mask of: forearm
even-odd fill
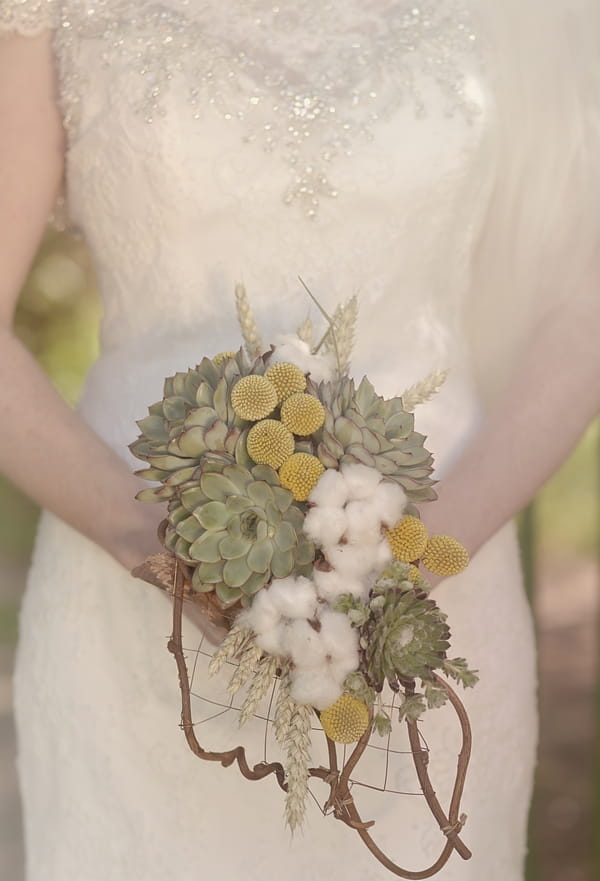
[[[154,529],[162,516],[158,506],[144,505],[133,498],[143,483],[135,478],[124,462],[101,440],[61,398],[32,357],[6,327],[0,326],[0,458],[3,472],[23,491],[41,506],[50,510],[107,550],[125,565],[132,566],[158,547]]]
[[[461,457],[437,487],[439,500],[422,508],[423,519],[431,532],[447,532],[459,539],[472,555],[506,522],[530,502],[540,487],[565,459],[600,407],[600,356],[598,307],[590,300],[548,317],[533,334],[522,357],[516,364],[506,389]]]

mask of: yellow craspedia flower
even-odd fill
[[[386,531],[386,536],[390,545],[394,558],[403,562],[411,562],[420,558],[425,550],[428,538],[427,531],[420,519],[412,515],[406,515],[391,529]]]
[[[235,412],[240,418],[251,421],[257,421],[266,417],[273,411],[277,404],[277,395],[274,385],[264,376],[252,374],[240,379],[233,388],[231,394],[231,403]]]
[[[282,465],[279,470],[279,477],[281,485],[290,490],[296,501],[306,501],[310,493],[317,483],[324,471],[324,467],[318,458],[308,453],[293,453]]]
[[[353,743],[359,740],[368,728],[369,722],[369,711],[367,705],[350,694],[342,694],[334,704],[321,712],[320,717],[321,724],[326,735],[334,742],[345,744]]]
[[[467,550],[458,540],[446,535],[434,535],[428,541],[421,559],[424,566],[431,572],[437,575],[446,576],[458,574],[466,568],[469,562],[469,556]]]
[[[305,375],[300,368],[295,365],[288,362],[277,362],[270,366],[264,374],[275,387],[279,404],[283,401],[290,395],[297,392],[302,392],[306,387],[306,379]]]
[[[234,351],[223,351],[214,356],[212,360],[215,366],[219,366],[227,359],[235,357],[237,353]]]
[[[294,453],[294,438],[290,431],[278,420],[266,419],[258,422],[248,431],[247,444],[247,452],[254,462],[268,465],[277,470]]]
[[[287,397],[281,407],[281,420],[288,429],[296,435],[305,436],[312,434],[322,426],[325,420],[325,411],[321,402],[314,396],[306,393],[296,392]]]

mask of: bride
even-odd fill
[[[171,618],[166,600],[128,574],[156,546],[155,528],[163,513],[133,500],[140,487],[127,448],[149,403],[161,397],[162,378],[239,344],[231,300],[235,282],[243,279],[267,339],[295,328],[308,315],[298,273],[328,307],[358,291],[362,308],[353,373],[368,373],[379,392],[391,397],[439,366],[452,371],[445,389],[418,414],[436,457],[439,499],[421,512],[430,530],[455,534],[475,557],[467,571],[436,586],[436,600],[449,617],[455,650],[480,671],[480,684],[464,697],[474,730],[474,754],[464,801],[471,862],[453,857],[438,877],[444,881],[520,881],[537,733],[533,639],[511,520],[565,458],[599,407],[600,350],[598,5],[590,0],[330,0],[225,0],[0,0],[0,39],[1,462],[11,480],[45,508],[22,612],[15,688],[28,881],[196,879],[204,874],[229,879],[382,879],[385,873],[346,829],[312,810],[302,835],[291,840],[282,829],[280,795],[271,783],[248,784],[231,771],[197,763],[180,736],[177,678],[164,644]],[[103,303],[102,354],[90,373],[78,413],[68,409],[11,331],[13,309],[64,178],[71,222],[83,231],[95,260]],[[428,828],[419,798],[385,800],[377,824],[379,844],[416,872],[437,858],[439,830]],[[456,762],[455,744],[442,710],[424,728],[431,751],[431,775],[444,795]]]

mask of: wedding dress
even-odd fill
[[[416,418],[442,475],[477,428],[482,412],[462,328],[472,260],[494,176],[494,98],[488,82],[475,5],[457,0],[208,0],[0,0],[0,24],[26,35],[53,27],[62,114],[68,134],[66,186],[70,220],[83,231],[94,256],[104,308],[101,356],[89,374],[79,410],[106,441],[136,468],[127,448],[148,405],[161,398],[163,378],[240,343],[233,300],[235,282],[244,282],[266,341],[318,315],[304,294],[299,275],[327,309],[357,292],[361,309],[352,373],[369,376],[380,394],[395,396],[436,368],[450,368],[450,378],[438,396],[417,410]],[[177,671],[165,645],[171,627],[169,603],[157,590],[132,578],[111,557],[52,515],[43,515],[22,612],[15,685],[28,881],[157,881],[161,879],[383,879],[387,875],[354,833],[310,804],[305,829],[292,838],[283,826],[281,793],[274,780],[246,783],[236,771],[197,761],[182,738]],[[483,547],[465,573],[445,581],[435,592],[452,628],[453,654],[465,656],[480,675],[479,686],[463,694],[473,727],[473,756],[463,804],[468,819],[462,836],[474,853],[469,863],[454,855],[438,877],[443,881],[519,881],[522,877],[536,735],[533,633],[521,580],[514,529],[509,524]],[[418,871],[437,859],[441,836],[419,795],[379,796],[374,837],[402,866]],[[431,749],[430,774],[441,797],[446,799],[456,767],[457,735],[449,712],[429,711],[421,729]],[[214,744],[253,741],[226,717],[213,723]],[[407,756],[397,786],[414,793],[419,789]]]

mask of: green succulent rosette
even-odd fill
[[[326,413],[324,425],[315,435],[316,454],[326,468],[337,468],[344,463],[361,463],[377,470],[388,480],[396,482],[402,486],[411,502],[416,503],[436,499],[436,494],[432,487],[433,456],[424,446],[425,436],[414,431],[414,415],[405,410],[401,397],[385,399],[377,394],[366,376],[357,387],[352,379],[347,376],[333,382],[322,383],[312,388],[323,404]]]
[[[267,466],[254,464],[247,454],[246,439],[250,423],[236,415],[231,402],[231,391],[243,376],[264,374],[267,366],[266,357],[250,361],[241,351],[218,362],[205,358],[194,368],[166,379],[163,399],[150,407],[148,416],[137,423],[142,434],[130,445],[131,452],[149,466],[136,474],[159,485],[141,491],[137,497],[143,501],[168,501],[164,540],[166,548],[194,569],[192,588],[199,592],[213,591],[224,605],[247,600],[274,577],[281,578],[295,572],[310,574],[315,549],[302,532],[304,514],[289,491],[281,487],[276,471]]]
[[[222,467],[215,463],[209,463],[194,486],[184,489],[177,500],[170,503],[164,545],[178,557],[195,567],[191,586],[200,593],[214,590],[221,603],[230,604],[251,596],[275,578],[284,578],[293,572],[310,575],[315,548],[302,532],[304,514],[293,502],[292,493],[280,486],[276,471],[265,465],[256,465],[250,470],[238,464],[229,464]]]

